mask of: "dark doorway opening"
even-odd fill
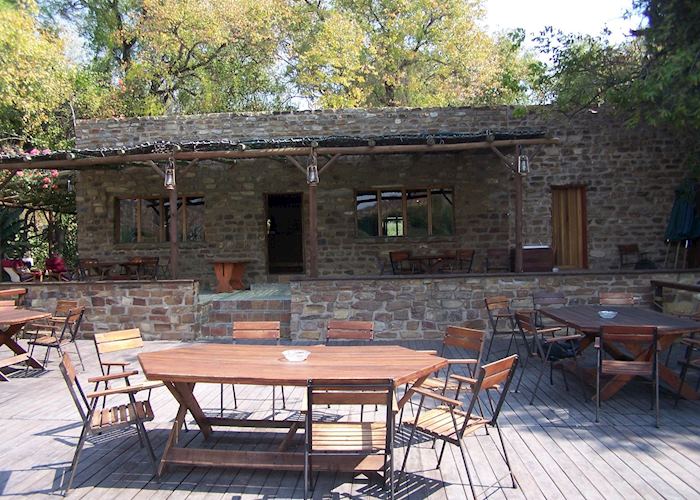
[[[289,193],[287,194],[267,194],[267,235],[268,273],[273,274],[295,274],[304,272],[302,217],[302,193]]]

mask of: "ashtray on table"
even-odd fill
[[[602,311],[598,311],[598,314],[601,318],[606,319],[612,319],[616,317],[618,313],[616,311],[604,310],[600,310]]]
[[[301,362],[306,360],[310,354],[310,352],[306,350],[294,349],[292,350],[286,350],[282,352],[283,355],[286,360],[292,362]]]

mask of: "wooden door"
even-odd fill
[[[586,191],[584,186],[552,187],[552,241],[555,252],[555,265],[560,268],[581,269],[588,267],[587,248],[587,230]]]
[[[267,241],[268,273],[273,274],[294,274],[303,273],[304,269],[302,221],[302,193],[287,193],[283,194],[267,194]]]

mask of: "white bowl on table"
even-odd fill
[[[306,350],[296,349],[286,350],[282,352],[283,355],[286,360],[292,362],[301,362],[306,360],[310,354],[310,352]]]
[[[606,319],[612,319],[616,317],[618,313],[616,311],[606,310],[600,310],[602,311],[598,311],[598,314],[601,318]]]

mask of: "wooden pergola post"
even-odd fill
[[[170,271],[171,279],[176,279],[178,272],[178,265],[179,249],[177,235],[178,235],[177,218],[177,189],[175,185],[172,189],[169,189],[169,202],[170,206],[169,217],[170,260]]]
[[[523,197],[523,174],[520,173],[518,167],[518,159],[521,154],[521,146],[517,144],[515,152],[515,167],[514,171],[515,175],[515,255],[514,270],[517,274],[523,272]]]
[[[318,175],[317,158],[316,151],[312,150],[307,168],[308,197],[309,199],[309,243],[308,247],[309,253],[309,277],[318,277],[318,228],[317,205],[317,187],[319,179]]]

